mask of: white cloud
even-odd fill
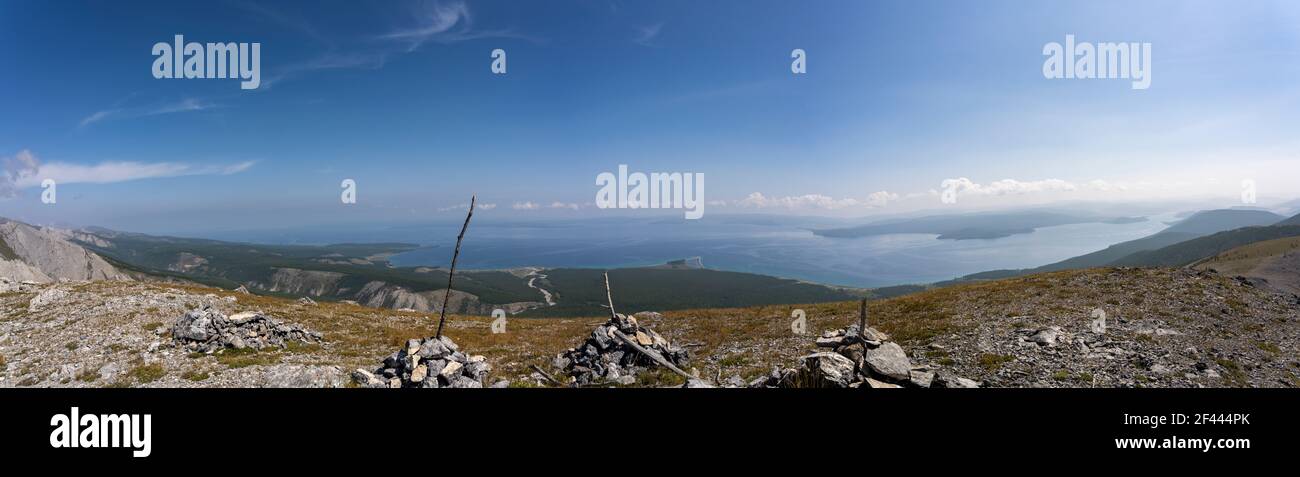
[[[820,194],[808,194],[797,196],[775,197],[768,197],[759,192],[752,193],[744,199],[735,202],[735,206],[750,208],[781,208],[794,210],[799,209],[812,209],[835,210],[854,208],[865,208],[884,207],[888,202],[899,199],[898,194],[885,191],[878,191],[869,195],[866,200],[860,200],[853,198],[842,198],[838,199]]]
[[[193,98],[187,98],[177,102],[162,104],[144,108],[114,108],[95,112],[82,119],[79,123],[79,127],[85,127],[105,120],[116,119],[127,119],[185,112],[203,111],[217,107],[217,105]]]
[[[664,25],[661,23],[660,23],[637,28],[636,34],[632,41],[636,43],[645,46],[654,46],[653,42],[659,35]]]
[[[579,205],[575,203],[565,203],[557,201],[552,203],[549,207],[553,209],[564,209],[579,210]]]
[[[518,210],[535,210],[540,208],[539,204],[529,201],[523,202],[515,202],[512,206],[513,209]]]
[[[164,162],[148,163],[132,161],[113,161],[90,165],[59,162],[42,163],[30,150],[22,150],[15,157],[5,159],[4,179],[0,183],[0,195],[11,197],[17,189],[38,186],[44,179],[53,179],[59,184],[88,183],[100,184],[122,182],[142,179],[200,175],[230,175],[246,171],[254,165],[254,160],[227,165],[207,166],[196,166],[188,164]]]
[[[29,150],[24,149],[18,152],[15,156],[3,158],[0,162],[2,169],[0,177],[0,198],[11,198],[16,196],[18,189],[22,188],[22,184],[38,173],[40,169],[40,160]]]
[[[1074,191],[1078,188],[1072,183],[1058,179],[1049,179],[1034,181],[1020,181],[1013,179],[1005,179],[985,184],[976,183],[967,178],[963,177],[954,179],[946,179],[941,182],[941,188],[945,190],[954,189],[959,194],[1002,196],[1046,192]]]
[[[872,192],[868,197],[866,201],[866,205],[873,207],[885,207],[890,202],[899,200],[899,194],[883,191]]]
[[[438,211],[443,212],[457,210],[468,210],[470,204],[466,203],[456,204],[456,205],[439,208]],[[492,210],[496,208],[498,204],[492,203],[479,203],[475,205],[475,210]]]
[[[506,30],[476,30],[473,25],[473,18],[468,6],[464,2],[458,1],[445,2],[434,1],[423,3],[424,9],[416,13],[416,25],[396,30],[380,36],[381,40],[391,40],[406,44],[406,52],[414,51],[427,42],[431,41],[444,44],[484,38],[528,38]]]

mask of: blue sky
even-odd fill
[[[595,176],[624,164],[641,172],[704,172],[709,213],[746,212],[864,216],[941,207],[936,190],[946,179],[962,179],[963,206],[991,207],[1087,200],[1236,199],[1242,179],[1256,180],[1261,202],[1300,198],[1300,5],[1295,2],[1198,2],[716,1],[442,2],[4,2],[0,7],[0,155],[6,165],[0,214],[34,222],[106,226],[151,232],[419,220],[456,220],[471,193],[497,217],[591,217],[632,212],[594,209]],[[1151,88],[1133,91],[1126,80],[1047,80],[1042,73],[1044,43],[1063,42],[1067,33],[1090,42],[1150,42],[1153,46]],[[261,42],[261,88],[245,91],[230,79],[154,79],[150,48],[177,35],[199,42]],[[348,177],[358,182],[358,204],[341,205],[339,183]],[[42,177],[58,179],[58,203],[40,203]],[[790,52],[797,47],[808,53],[808,73],[792,75]],[[508,74],[491,75],[491,50],[508,52]]]

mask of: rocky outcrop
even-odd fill
[[[272,292],[296,295],[325,296],[332,296],[340,293],[339,283],[347,275],[337,272],[310,270],[304,270],[293,268],[276,268],[269,279],[270,283],[264,286],[257,287]]]
[[[355,383],[362,387],[379,388],[481,388],[491,368],[484,356],[465,354],[447,335],[439,338],[410,339],[403,348],[387,357],[380,368],[373,372],[362,369],[354,370],[352,377]]]
[[[52,229],[35,227],[19,222],[0,218],[0,276],[17,281],[51,282],[65,280],[129,280],[127,276],[96,254],[65,239],[65,234]]]
[[[684,349],[675,346],[652,329],[639,325],[636,318],[619,314],[597,327],[581,345],[570,349],[556,357],[554,365],[562,370],[572,384],[579,386],[602,382],[628,385],[636,383],[636,374],[648,368],[660,367],[667,363],[680,369],[688,364],[690,354]]]
[[[204,352],[211,352],[225,348],[243,349],[247,348],[260,349],[271,347],[284,347],[290,342],[317,343],[322,341],[322,336],[318,333],[293,325],[284,323],[258,312],[242,312],[227,316],[209,307],[188,312],[176,320],[172,328],[173,338],[176,344],[191,351]]]
[[[977,382],[959,377],[947,370],[938,370],[925,366],[915,366],[901,346],[891,341],[888,335],[871,327],[860,333],[856,324],[847,328],[825,332],[817,341],[817,346],[830,348],[834,351],[813,353],[800,358],[800,366],[789,369],[776,368],[768,375],[755,380],[748,386],[755,388],[828,388],[979,387]]]
[[[403,287],[380,281],[371,281],[352,297],[364,306],[402,310],[407,309],[420,312],[436,313],[441,311],[445,290],[434,290],[415,292]],[[511,314],[546,305],[539,302],[525,302],[505,304],[489,304],[481,302],[477,296],[453,289],[447,301],[447,312],[456,314],[479,315],[489,315],[493,309],[500,308]]]

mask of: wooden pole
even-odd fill
[[[859,330],[859,338],[865,341],[867,334],[866,330],[867,326],[867,299],[863,298],[860,303]]]
[[[612,299],[612,294],[609,283],[608,272],[604,272],[604,277],[605,287],[607,292],[607,296],[608,306],[611,313],[611,318],[617,321],[617,316]]]
[[[448,300],[452,291],[452,284],[454,277],[455,269],[460,247],[474,210],[476,199],[476,195],[472,195],[471,201],[466,218],[457,239],[449,271],[448,285],[444,297],[441,309],[439,322],[435,338],[441,338],[442,331],[445,321]]]

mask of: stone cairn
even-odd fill
[[[385,358],[381,367],[373,372],[358,368],[352,375],[354,382],[362,387],[381,388],[481,388],[491,368],[485,357],[480,355],[467,355],[447,336],[408,340],[405,347]]]
[[[289,342],[318,343],[323,340],[321,334],[295,325],[285,323],[258,312],[243,312],[227,316],[207,306],[189,311],[176,320],[172,328],[173,340],[179,346],[191,351],[209,353],[226,348],[241,349],[250,348],[259,350],[268,347],[285,347]]]
[[[637,372],[662,365],[690,379],[681,369],[689,362],[689,352],[672,344],[652,329],[639,325],[636,318],[617,313],[607,322],[597,327],[581,345],[570,349],[556,357],[554,365],[570,378],[570,384],[581,386],[600,383],[634,384]]]
[[[859,323],[843,329],[828,331],[816,340],[817,347],[831,349],[801,357],[799,367],[790,369],[775,368],[769,375],[756,379],[749,383],[750,388],[826,388],[979,387],[975,381],[958,377],[948,371],[913,365],[904,350],[885,333],[866,325],[866,301],[862,300]]]

